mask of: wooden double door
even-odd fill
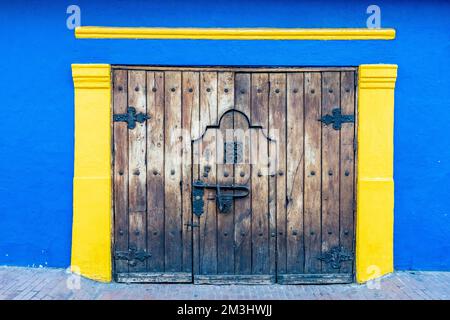
[[[115,281],[128,282],[260,283],[339,283],[352,282],[354,273],[355,157],[355,68],[287,69],[137,67],[115,66],[113,70],[113,187],[114,231],[113,260]]]

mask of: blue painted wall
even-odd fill
[[[63,267],[70,264],[73,158],[73,90],[70,63],[96,63],[194,65],[314,65],[321,66],[358,65],[364,63],[394,63],[399,65],[395,112],[395,267],[399,269],[450,270],[450,140],[448,136],[450,121],[449,82],[450,24],[450,3],[446,1],[375,1],[382,9],[382,26],[397,28],[397,39],[393,41],[208,41],[126,40],[75,40],[73,32],[66,28],[66,7],[77,3],[82,9],[82,25],[136,26],[262,27],[365,27],[367,3],[359,1],[276,1],[176,1],[78,1],[16,1],[1,2],[0,19],[0,94],[1,114],[0,137],[0,264]]]

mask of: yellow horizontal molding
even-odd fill
[[[90,65],[76,64],[72,64],[72,74],[75,88],[103,88],[107,89],[110,88],[110,71],[111,73],[110,65],[104,64],[94,64]]]
[[[75,29],[75,34],[76,38],[85,39],[198,39],[221,40],[394,40],[396,34],[395,29],[339,28],[309,28],[305,29],[301,28],[181,28],[115,27],[80,26]]]
[[[378,64],[380,65],[361,65],[359,74],[360,88],[363,89],[391,89],[395,88],[395,86],[397,75],[397,65]]]

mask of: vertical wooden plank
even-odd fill
[[[269,144],[270,163],[269,174],[269,212],[271,264],[275,272],[275,266],[274,262],[277,261],[277,272],[282,273],[286,273],[286,174],[286,77],[286,73],[271,73],[269,78],[270,82],[269,107],[269,136],[276,141]]]
[[[200,103],[201,97],[201,88],[200,73],[196,73],[198,81],[198,106],[192,109],[191,124],[191,129],[192,165],[192,183],[196,180],[200,179],[200,148],[202,140],[200,136],[202,134],[201,129]],[[192,224],[199,227],[192,227],[193,239],[193,258],[193,274],[200,274],[200,245],[201,231],[200,227],[201,223],[201,218],[194,214],[192,216]],[[192,198],[191,200],[191,209],[192,207]]]
[[[152,255],[147,261],[147,270],[151,272],[164,272],[164,256],[164,174],[164,72],[147,72],[147,112],[150,117],[147,127],[147,231],[148,251]]]
[[[114,251],[128,251],[128,131],[127,124],[123,122],[113,122],[114,148],[114,156],[113,160],[114,166],[114,180],[113,184],[114,188]],[[125,70],[115,70],[113,76],[113,110],[114,114],[123,114],[127,112],[127,82],[128,72]],[[128,272],[128,261],[124,260],[115,260],[115,272]]]
[[[215,194],[215,190],[206,189],[204,193],[204,212],[200,218],[200,274],[217,274],[217,214]],[[213,184],[217,183],[216,176],[216,129],[210,129],[206,131],[201,142],[201,157],[199,173],[200,171],[200,178],[204,183]]]
[[[305,73],[304,78],[305,119],[304,124],[304,171],[304,231],[305,261],[304,272],[312,274],[321,272],[321,262],[318,258],[321,254],[321,124],[318,120],[321,116],[321,73],[313,72],[315,73]]]
[[[287,228],[286,232],[287,244],[287,254],[286,273],[304,273],[303,215],[304,167],[304,148],[303,144],[304,118],[304,73],[287,73],[287,114],[286,155],[287,203]]]
[[[199,228],[200,233],[199,246],[199,257],[200,261],[199,274],[217,274],[217,219],[215,195],[215,190],[205,190],[205,197],[204,213],[200,218]],[[205,130],[208,125],[214,125],[217,121],[217,72],[202,72],[200,75],[200,123],[201,133]],[[216,129],[208,129],[202,139],[200,151],[201,152],[199,173],[200,179],[206,183],[216,184]]]
[[[354,123],[344,123],[340,132],[340,221],[340,245],[349,252],[353,252],[354,236],[354,175],[355,153],[354,151],[355,127]],[[355,115],[355,84],[354,82],[355,76],[354,72],[341,72],[341,86],[340,90],[341,98],[341,113],[347,115]],[[353,261],[346,261],[341,263],[340,273],[352,273],[353,269]]]
[[[268,144],[267,140],[259,130],[252,130],[251,133],[252,152],[251,159],[253,167],[252,174],[252,269],[252,273],[257,274],[269,274],[270,270],[269,251],[268,190],[268,171],[267,160]],[[268,109],[269,79],[267,73],[253,73],[252,78],[251,105],[251,118],[252,124],[263,126],[263,130],[267,130],[268,124]]]
[[[217,75],[217,84],[218,116],[222,116],[226,111],[234,108],[234,72],[219,72]]]
[[[134,248],[139,251],[143,250],[147,250],[146,245],[147,236],[146,233],[146,169],[146,122],[142,123],[136,123],[136,127],[132,130],[128,130],[129,141],[129,243],[130,249]],[[145,71],[135,71],[129,71],[128,88],[128,105],[134,107],[137,113],[142,113],[146,114],[146,76]],[[146,271],[146,261],[142,261],[136,260],[134,266],[130,265],[129,272]]]
[[[234,206],[230,213],[226,214],[218,212],[217,219],[217,243],[218,247],[217,262],[218,274],[234,274],[234,241],[233,237],[234,231]],[[234,142],[233,127],[233,121],[234,117],[233,113],[228,113],[222,120],[220,124],[220,130],[216,138],[217,166],[217,183],[226,184],[232,184],[234,180],[234,163],[224,163],[224,142]],[[228,110],[232,109],[234,104],[234,73],[230,72],[218,72],[218,86],[217,90],[218,106],[218,117],[220,117]]]
[[[192,190],[191,188],[192,182],[191,139],[194,130],[196,135],[198,134],[199,116],[199,74],[196,72],[183,72],[182,77],[182,118],[183,138],[182,179],[183,183],[182,196],[183,232],[182,236],[183,248],[183,264],[182,271],[187,272],[192,272],[192,243],[193,239],[192,228],[188,225],[193,222],[191,199]]]
[[[235,274],[251,274],[251,197],[251,193],[248,197],[235,201],[234,211],[235,217],[235,230],[234,234],[235,248]],[[251,189],[250,143],[250,131],[247,121],[243,115],[236,114],[234,118],[234,126],[235,140],[243,143],[243,163],[235,164],[234,180],[236,184],[248,185]],[[248,118],[250,115],[250,74],[235,74],[235,108],[244,113]]]
[[[169,272],[174,272],[181,271],[182,263],[182,240],[181,233],[182,229],[181,200],[181,151],[182,151],[180,138],[181,134],[181,72],[165,72],[165,270]]]
[[[340,150],[340,131],[333,129],[332,125],[323,125],[322,128],[322,253],[327,253],[331,248],[339,246],[339,172]],[[322,72],[322,115],[329,114],[331,115],[334,108],[339,108],[340,102],[340,72]],[[332,267],[330,263],[322,262],[322,272],[331,273],[338,271]]]
[[[218,115],[217,102],[217,72],[201,72],[200,75],[200,125],[200,133],[204,133],[208,125],[213,125],[217,124]]]

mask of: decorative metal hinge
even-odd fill
[[[341,247],[337,246],[332,248],[327,252],[321,255],[318,259],[326,263],[329,263],[333,269],[339,269],[341,266],[341,262],[353,260],[353,253],[347,252],[344,247],[340,246]]]
[[[134,246],[127,251],[115,251],[114,256],[115,259],[120,260],[127,260],[129,265],[131,266],[135,266],[136,264],[136,260],[138,260],[142,262],[151,257],[151,254],[146,252],[146,251],[141,250],[137,250]]]
[[[332,123],[333,125],[333,129],[338,130],[340,130],[342,126],[342,123],[354,123],[354,115],[342,115],[341,113],[341,109],[337,108],[336,108],[332,110],[332,115],[327,114],[323,116],[318,120],[327,125],[328,125]]]
[[[126,122],[127,124],[128,129],[134,129],[136,126],[136,122],[142,123],[151,118],[148,114],[140,113],[136,114],[136,109],[131,106],[127,108],[127,113],[125,114],[114,114],[113,117],[113,121],[118,122]]]

